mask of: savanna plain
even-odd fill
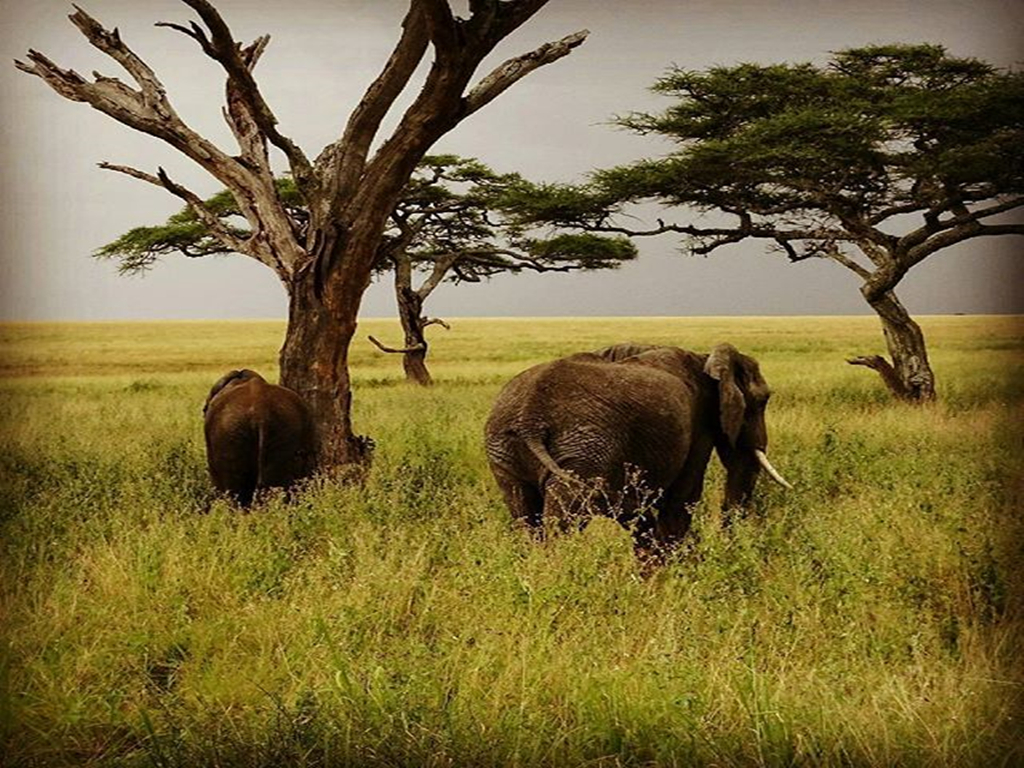
[[[29,324],[0,325],[0,763],[10,766],[1024,766],[1022,654],[1024,329],[1015,317],[924,317],[941,399],[927,408],[893,403],[873,373],[844,364],[846,356],[883,351],[874,318],[766,318],[464,319],[432,335],[433,388],[406,386],[398,359],[375,351],[365,336],[397,337],[393,321],[363,320],[352,354],[355,427],[376,440],[375,461],[362,486],[315,478],[289,501],[275,494],[244,514],[213,493],[206,473],[201,410],[209,385],[229,368],[252,367],[274,381],[283,325],[278,322]],[[653,575],[640,572],[627,534],[607,520],[539,544],[513,527],[488,472],[482,446],[482,425],[499,387],[520,369],[553,357],[627,340],[672,344],[704,352],[723,340],[756,357],[775,392],[768,411],[772,461],[795,486],[790,492],[762,482],[750,506],[724,529],[719,511],[721,474],[715,459],[691,540]]]

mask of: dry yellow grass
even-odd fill
[[[375,465],[364,488],[314,482],[291,506],[276,498],[245,516],[212,495],[205,473],[199,412],[207,388],[223,370],[245,364],[273,375],[280,322],[21,325],[0,326],[3,445],[0,454],[1,748],[9,765],[467,765],[974,766],[1024,763],[1018,728],[1024,681],[1016,662],[1022,634],[1021,338],[1018,318],[925,318],[943,401],[923,410],[892,404],[870,373],[842,364],[847,354],[880,351],[878,329],[870,318],[463,319],[435,335],[432,389],[405,387],[398,361],[359,341],[353,357],[356,426],[379,441]],[[775,462],[798,487],[790,494],[763,487],[745,518],[723,533],[718,524],[719,472],[714,468],[697,522],[701,537],[653,579],[640,577],[625,533],[606,521],[539,546],[512,529],[485,467],[479,436],[490,402],[507,376],[540,359],[627,339],[675,343],[702,350],[725,339],[758,357],[776,394],[768,413]],[[392,321],[362,322],[359,336],[394,334]]]

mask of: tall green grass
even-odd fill
[[[275,496],[245,515],[212,494],[205,470],[200,409],[208,387],[226,369],[245,365],[273,376],[280,323],[0,325],[0,689],[0,762],[5,765],[306,766],[966,766],[1023,764],[1022,583],[1021,323],[1017,318],[924,318],[943,399],[933,408],[894,405],[871,373],[845,365],[842,357],[876,350],[878,329],[868,318],[461,320],[435,340],[431,363],[437,385],[427,390],[406,386],[396,357],[377,354],[361,338],[353,353],[356,428],[377,440],[376,461],[362,488],[314,480],[290,504]],[[607,520],[539,545],[512,527],[487,472],[481,444],[482,423],[501,384],[520,369],[553,356],[630,339],[705,349],[725,340],[758,357],[775,394],[768,412],[773,461],[797,487],[789,493],[763,485],[747,513],[723,530],[718,512],[721,476],[715,465],[696,521],[697,535],[660,573],[642,576],[626,534]],[[369,320],[360,333],[387,334],[391,324]]]

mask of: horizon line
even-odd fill
[[[857,313],[815,314],[742,314],[671,315],[499,315],[489,316],[467,315],[450,315],[445,318],[454,321],[511,321],[550,320],[583,321],[622,320],[747,319],[878,318],[873,312]],[[258,322],[287,323],[287,317],[244,317],[222,318],[112,318],[90,319],[30,319],[0,318],[0,325],[29,324],[117,324],[140,323],[253,323]],[[915,312],[912,317],[1019,317],[1024,318],[1024,310],[1017,312]],[[367,316],[358,318],[358,322],[367,321],[398,321],[398,316]]]

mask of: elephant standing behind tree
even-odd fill
[[[761,467],[777,481],[788,486],[766,459],[767,431],[764,415],[770,392],[755,360],[722,343],[708,356],[677,348],[621,344],[591,353],[578,354],[530,368],[512,379],[498,395],[485,429],[486,449],[490,466],[512,516],[539,532],[546,518],[567,524],[571,518],[595,512],[613,517],[632,530],[638,555],[654,555],[672,548],[690,529],[691,509],[701,498],[705,473],[712,449],[716,450],[727,471],[724,505],[728,509],[749,500]]]
[[[229,372],[212,387],[204,406],[204,428],[209,470],[214,486],[220,491],[230,494],[243,506],[249,505],[259,490],[277,487],[286,488],[314,472],[316,456],[315,425],[308,406],[293,390],[270,384],[254,371],[244,369]]]

